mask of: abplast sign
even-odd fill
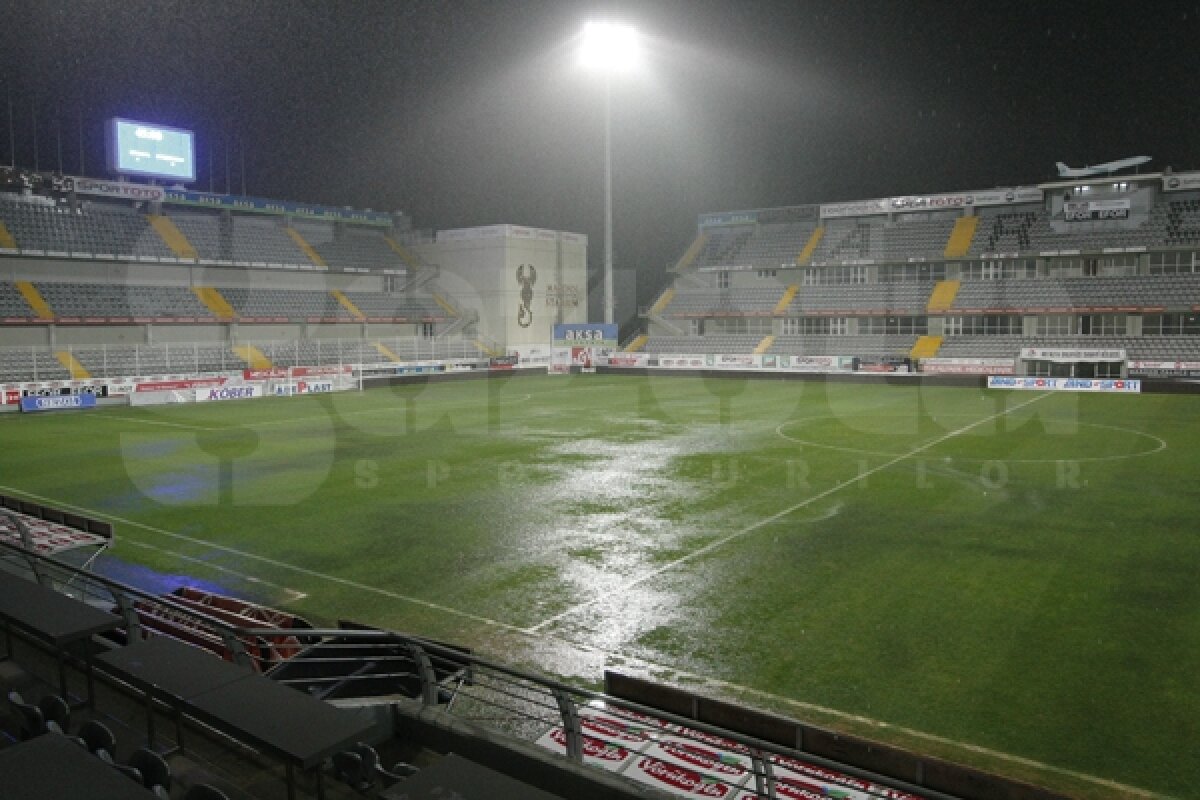
[[[208,402],[245,399],[261,397],[263,392],[260,385],[241,385],[239,386],[225,386],[195,390],[195,396],[196,402]]]

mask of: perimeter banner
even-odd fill
[[[596,323],[571,323],[567,324],[556,324],[553,329],[553,344],[557,347],[575,347],[579,346],[615,349],[618,344],[618,329],[616,324]]]
[[[1182,191],[1187,190],[1200,189],[1200,172],[1191,172],[1187,173],[1183,173],[1164,175],[1162,179],[1163,187],[1164,191]]]
[[[1141,393],[1141,381],[1137,379],[1097,379],[993,376],[988,376],[988,388],[1018,390],[1090,392],[1129,393]]]
[[[70,177],[68,186],[77,194],[118,198],[139,201],[161,202],[165,196],[165,190],[161,187],[147,185],[121,181],[105,181],[79,177]]]
[[[1128,353],[1123,349],[1089,348],[1021,348],[1020,355],[1021,360],[1034,360],[1058,362],[1097,361],[1125,361]]]
[[[255,398],[263,396],[262,386],[258,384],[251,385],[227,386],[205,389],[195,389],[195,402],[209,402]]]
[[[1131,204],[1128,198],[1082,201],[1067,201],[1063,203],[1064,218],[1069,221],[1090,221],[1108,219],[1128,219],[1130,212]]]
[[[38,395],[22,397],[20,401],[21,412],[32,412],[53,411],[77,409],[89,409],[97,407],[95,394],[87,394],[62,395],[54,396],[42,396]]]
[[[977,374],[1012,375],[1014,371],[1014,359],[962,358],[931,358],[920,360],[920,371],[932,374]]]

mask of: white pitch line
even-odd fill
[[[274,587],[288,594],[293,601],[306,598],[308,593],[297,590],[250,575],[246,574],[212,562],[146,543],[132,540],[122,540],[126,543],[136,547],[147,549],[166,554],[177,559],[198,564],[239,578],[251,583]]]
[[[100,413],[102,414],[93,414],[88,418],[98,418],[115,422],[132,422],[151,425],[165,426],[197,431],[213,432],[225,430],[225,428],[217,427],[210,427],[165,421],[161,420],[152,420],[130,416],[120,416]]]
[[[845,488],[861,482],[873,475],[947,440],[1020,409],[1050,395],[1046,393],[1038,395],[1024,402],[950,432],[857,475],[817,494],[714,541],[705,546],[652,570],[609,590],[602,596],[577,604],[526,629],[530,633],[537,633],[546,627],[574,614],[607,601],[651,579],[716,550],[727,544],[792,514]]]
[[[16,487],[0,486],[0,490],[16,493],[63,508],[87,513],[96,517],[205,547],[233,554],[246,559],[261,562],[278,568],[396,600],[410,603],[500,629],[518,633],[525,632],[520,627],[418,598],[405,595],[274,559],[246,551],[178,533],[122,517],[64,502],[56,499],[38,495]]]

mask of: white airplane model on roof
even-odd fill
[[[1073,178],[1081,178],[1113,173],[1120,170],[1144,164],[1152,160],[1150,156],[1136,156],[1095,165],[1086,166],[1081,168],[1072,168],[1061,162],[1055,162],[1060,177]]]

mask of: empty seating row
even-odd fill
[[[21,249],[74,254],[172,259],[176,256],[150,225],[146,217],[130,209],[85,207],[77,211],[61,206],[16,201],[0,196],[0,219]]]
[[[963,282],[951,309],[1039,309],[1044,308],[1155,307],[1189,310],[1200,304],[1200,273],[1158,276],[1076,277],[1029,280],[981,281]]]
[[[71,376],[69,370],[59,362],[53,353],[38,348],[0,348],[0,381],[7,382],[27,381],[31,380],[50,381],[69,380]]]
[[[19,249],[52,253],[174,261],[180,256],[151,225],[148,216],[131,207],[86,201],[76,210],[43,197],[0,193],[0,219]],[[168,206],[165,214],[201,260],[249,264],[266,264],[312,267],[315,261],[289,233],[289,221],[281,217],[223,214]],[[384,230],[349,228],[337,229],[332,223],[298,222],[293,226],[327,266],[403,270],[403,260],[387,241]]]
[[[189,287],[107,283],[89,283],[40,281],[32,284],[53,317],[66,318],[138,319],[143,318],[181,318],[191,321],[213,320],[214,314]],[[327,291],[293,289],[218,289],[239,317],[300,319],[323,318],[351,322],[360,318]],[[367,319],[443,320],[448,315],[429,294],[420,293],[352,292],[345,294]],[[0,319],[38,319],[43,317],[12,281],[0,281]]]
[[[399,255],[388,242],[384,234],[378,231],[346,228],[339,231],[331,225],[297,221],[292,224],[296,229],[330,267],[402,270],[405,266]]]
[[[808,286],[801,287],[788,310],[791,314],[851,310],[863,313],[879,312],[924,313],[934,286],[932,281],[895,283],[842,285]]]
[[[696,316],[726,314],[756,314],[771,313],[784,297],[785,289],[781,287],[768,288],[720,289],[679,289],[663,312],[670,316]]]

